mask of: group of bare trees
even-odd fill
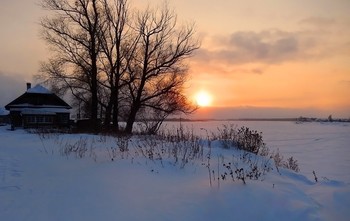
[[[195,110],[183,93],[183,89],[187,76],[187,67],[185,61],[199,47],[199,43],[194,36],[194,25],[188,25],[178,26],[176,14],[165,5],[159,9],[132,10],[127,0],[42,0],[41,4],[43,8],[49,11],[50,15],[41,21],[43,39],[47,42],[53,52],[49,59],[41,65],[40,78],[50,84],[56,92],[64,93],[70,91],[79,107],[84,109],[91,121],[93,129],[97,130],[99,117],[104,118],[104,127],[112,127],[118,131],[118,119],[126,120],[125,132],[131,133],[135,121],[142,118],[162,120],[170,114],[181,112],[188,113]]]

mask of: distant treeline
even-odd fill
[[[298,118],[297,117],[297,122],[350,122],[350,118],[348,119],[340,119],[342,118],[334,119],[331,114],[328,118],[318,118],[306,117],[302,117],[302,116]]]

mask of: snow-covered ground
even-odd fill
[[[246,126],[263,132],[266,143],[273,149],[278,148],[285,157],[294,156],[300,164],[301,173],[280,169],[280,175],[275,169],[257,180],[248,180],[246,185],[238,180],[232,181],[227,180],[218,182],[214,179],[210,187],[207,165],[199,160],[190,162],[182,169],[171,160],[153,161],[137,154],[137,138],[130,138],[129,152],[112,153],[116,144],[123,145],[117,138],[79,134],[52,135],[44,138],[23,130],[9,131],[7,127],[0,127],[0,220],[36,220],[168,220],[350,220],[350,180],[349,176],[350,162],[350,125],[330,124],[296,124],[289,122],[256,123],[244,122]],[[214,141],[212,145],[211,168],[216,172],[216,166],[224,157],[227,162],[233,158],[232,153],[237,157],[240,153],[236,151],[219,149]],[[84,143],[88,149],[82,158],[72,155],[64,154],[64,149],[79,142]],[[205,122],[192,126],[200,134],[203,127],[214,130],[218,122]],[[316,183],[312,174],[313,169],[320,180]],[[211,149],[204,147],[205,154]]]
[[[311,180],[313,176],[312,171],[314,171],[321,176],[326,178],[339,180],[350,183],[350,123],[328,123],[324,122],[298,123],[286,121],[232,121],[228,122],[224,121],[201,121],[197,122],[182,122],[181,124],[183,127],[194,131],[194,133],[205,137],[208,130],[209,135],[213,132],[218,132],[217,128],[222,127],[223,124],[228,125],[233,124],[239,127],[244,126],[262,132],[264,141],[271,150],[278,150],[286,157],[294,156],[298,161],[299,165],[302,174],[306,176]],[[181,125],[179,122],[166,122],[165,128],[177,128]]]

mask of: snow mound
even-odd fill
[[[9,114],[9,111],[5,110],[4,108],[0,107],[0,116],[4,116]]]

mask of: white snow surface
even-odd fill
[[[30,88],[25,92],[29,93],[33,93],[46,94],[51,94],[53,93],[46,88],[39,84],[38,84],[34,87]]]
[[[280,147],[281,153],[293,153],[301,164],[301,173],[280,169],[281,175],[275,170],[270,172],[261,180],[247,180],[246,186],[241,182],[214,182],[210,187],[207,168],[200,163],[189,163],[182,169],[170,162],[164,160],[163,164],[133,154],[140,136],[130,138],[129,152],[117,154],[111,161],[110,147],[118,145],[115,138],[95,135],[77,134],[58,134],[43,138],[23,130],[10,131],[8,127],[0,127],[0,219],[8,221],[23,220],[33,221],[56,220],[153,220],[310,220],[350,220],[350,182],[347,171],[343,170],[350,167],[349,158],[350,135],[348,126],[312,124],[308,125],[294,125],[290,128],[283,128],[287,123],[264,126],[258,125],[266,131],[279,131],[266,136],[271,142]],[[88,149],[86,156],[82,158],[62,155],[62,148],[79,140],[86,140]],[[212,164],[214,169],[219,155],[229,158],[233,154],[238,154],[233,150],[225,150],[218,147],[214,141],[212,148]],[[322,169],[328,166],[327,178],[320,177],[317,183],[305,171],[310,170],[322,174]],[[334,158],[334,153],[338,155],[341,166],[326,165],[329,157]],[[294,145],[290,140],[286,140],[286,135],[295,136]],[[324,125],[332,132],[324,133]],[[317,140],[321,130],[323,140]],[[302,132],[305,127],[315,130]],[[284,147],[280,140],[285,140]],[[306,145],[298,145],[303,141]],[[197,125],[198,129],[204,125]],[[286,151],[287,147],[292,150]],[[205,152],[210,150],[206,147]]]

